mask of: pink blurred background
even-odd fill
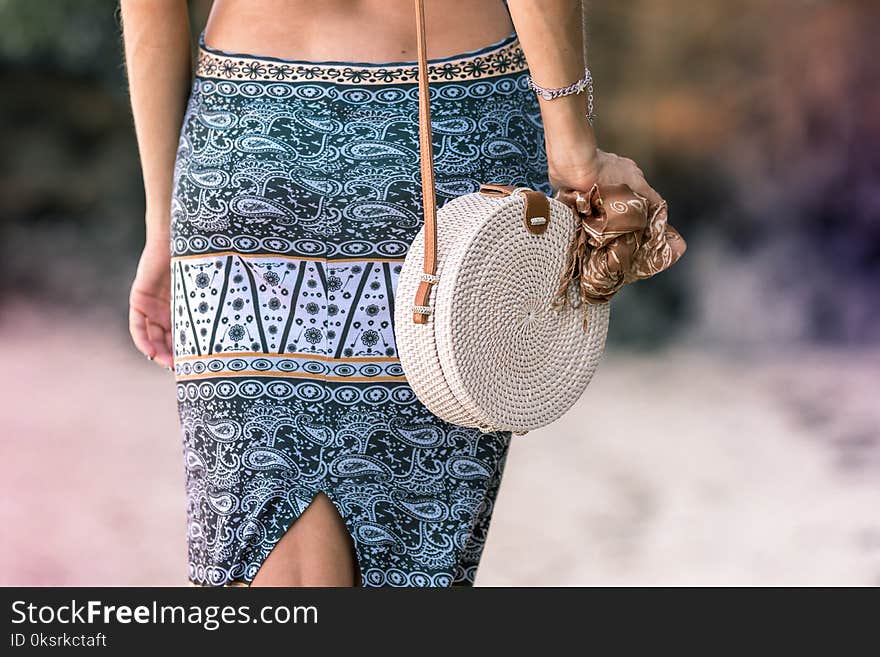
[[[880,322],[880,182],[880,91],[875,42],[880,8],[867,0],[638,1],[588,4],[589,57],[596,83],[599,140],[603,148],[633,157],[670,204],[670,220],[688,239],[688,254],[669,271],[623,290],[614,301],[608,351],[590,388],[570,415],[547,428],[514,440],[477,585],[699,585],[880,584]],[[0,3],[0,264],[0,428],[0,457],[6,466],[0,482],[0,585],[183,585],[186,571],[183,465],[172,374],[146,361],[131,346],[126,327],[127,293],[143,238],[143,200],[115,14],[107,0],[9,1]],[[199,30],[210,2],[192,2],[194,29]]]

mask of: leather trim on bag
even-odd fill
[[[479,192],[484,195],[500,197],[509,195],[517,190],[525,197],[525,209],[523,219],[524,226],[530,233],[539,234],[545,232],[549,223],[550,213],[550,204],[547,196],[538,191],[512,185],[506,185],[491,183],[482,183]]]

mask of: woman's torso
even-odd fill
[[[416,59],[415,13],[412,0],[215,0],[205,29],[206,44],[222,50],[251,53],[287,59],[314,61],[351,61],[368,62],[411,61]],[[479,48],[502,39],[514,31],[503,0],[425,0],[427,54],[429,58],[440,58]]]

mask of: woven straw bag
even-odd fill
[[[520,434],[550,424],[573,406],[589,383],[604,351],[611,306],[607,303],[588,304],[582,313],[554,309],[551,303],[566,266],[567,251],[575,236],[576,218],[572,208],[533,189],[483,183],[480,191],[457,197],[436,210],[424,22],[423,0],[415,0],[418,38],[419,92],[419,125],[424,224],[409,249],[399,277],[394,319],[397,349],[404,374],[417,397],[433,413],[448,422],[485,431],[507,430]]]

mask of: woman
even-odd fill
[[[421,218],[415,66],[416,38],[413,0],[216,0],[201,38],[195,77],[191,79],[190,34],[185,0],[121,0],[130,91],[146,191],[146,243],[131,291],[130,328],[135,344],[150,360],[175,371],[186,469],[190,582],[197,585],[312,586],[471,586],[482,552],[511,437],[509,432],[482,433],[441,421],[416,400],[396,357],[392,320],[397,274]],[[487,181],[527,186],[566,197],[599,183],[623,182],[655,201],[659,199],[633,161],[597,150],[583,91],[547,100],[528,89],[527,75],[546,88],[563,88],[585,76],[580,1],[555,0],[426,0],[426,38],[432,85],[432,112],[438,205]]]

